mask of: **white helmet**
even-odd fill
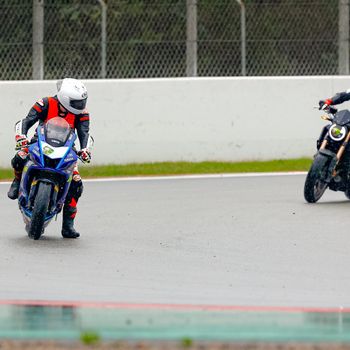
[[[75,79],[70,78],[66,78],[57,82],[58,93],[57,94],[58,100],[62,105],[66,109],[70,112],[74,114],[79,114],[83,113],[86,107],[87,97],[88,97],[87,90],[84,84],[80,81]]]

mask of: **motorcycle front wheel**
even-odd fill
[[[29,237],[35,239],[33,240],[38,240],[42,234],[44,230],[45,217],[47,213],[50,200],[52,185],[41,181],[38,185],[38,189],[37,194],[34,201],[34,206],[32,214],[31,222],[29,227],[28,234]]]
[[[345,195],[347,199],[350,199],[350,191],[348,188],[345,192]]]
[[[317,154],[308,173],[305,181],[304,190],[304,197],[306,201],[310,203],[314,203],[318,201],[322,196],[327,188],[328,184],[324,180],[326,179],[327,175],[330,158],[321,154]]]

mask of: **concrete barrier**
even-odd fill
[[[320,98],[330,97],[335,93],[350,88],[350,77],[259,77],[257,78],[200,78],[108,80],[85,80],[89,93],[88,108],[91,114],[91,131],[95,138],[95,148],[93,152],[93,164],[170,161],[201,161],[206,160],[229,161],[277,159],[310,156],[314,153],[316,139],[324,122],[320,120],[320,112],[314,109]],[[55,94],[56,88],[54,81],[16,81],[18,82],[0,82],[0,101],[2,109],[0,136],[0,166],[5,167],[10,165],[10,159],[14,153],[14,138],[13,127],[15,122],[26,115],[33,103],[42,97]],[[349,107],[345,102],[344,108]]]

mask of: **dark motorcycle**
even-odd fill
[[[68,123],[63,118],[57,117],[50,120],[46,123],[37,127],[37,141],[29,146],[29,159],[24,168],[20,188],[18,201],[20,210],[23,216],[28,236],[36,241],[43,233],[45,228],[53,218],[62,210],[70,185],[72,178],[73,170],[79,156],[74,149],[74,142],[76,139],[76,134],[71,129]]]
[[[332,123],[323,128],[320,137],[317,141],[317,146],[318,152],[315,154],[313,162],[306,178],[304,189],[304,197],[307,202],[314,203],[318,201],[322,196],[327,188],[334,191],[341,191],[345,192],[346,197],[350,199],[350,151],[349,147],[350,133],[350,111],[346,110],[337,111],[334,107],[330,107],[328,111],[321,118]]]

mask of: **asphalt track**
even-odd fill
[[[77,227],[82,234],[79,240],[67,240],[60,238],[60,220],[51,224],[40,241],[32,241],[27,237],[16,203],[6,198],[7,185],[0,184],[0,300],[46,300],[139,303],[146,305],[150,303],[263,306],[300,307],[350,307],[350,280],[349,276],[350,254],[350,201],[346,200],[344,194],[328,191],[320,202],[314,205],[305,204],[302,193],[305,175],[290,176],[272,176],[194,179],[179,179],[85,183],[85,192],[79,206],[80,212],[77,218]]]

